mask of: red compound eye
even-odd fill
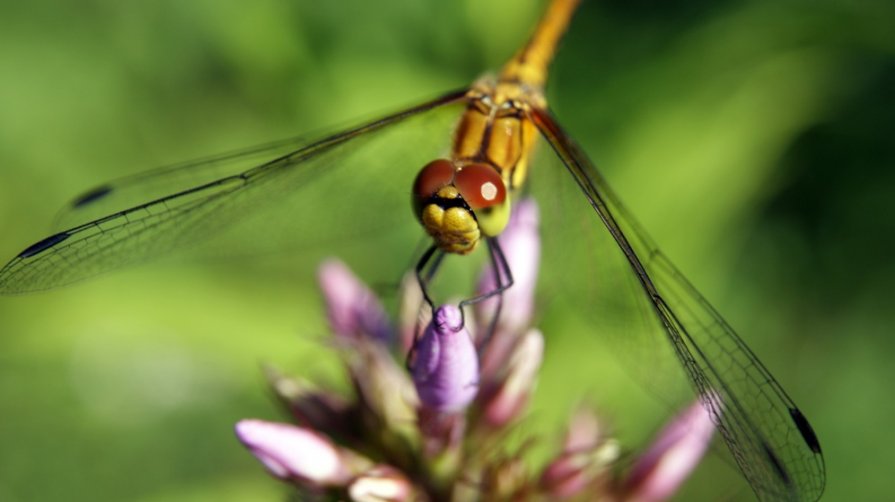
[[[480,209],[502,204],[506,198],[506,188],[500,175],[494,167],[484,164],[472,164],[462,168],[454,177],[454,184],[466,202],[473,210]]]
[[[431,162],[422,168],[417,177],[414,183],[413,192],[416,198],[422,200],[429,198],[441,188],[451,183],[455,173],[455,169],[453,165],[450,161],[443,159],[439,159]]]

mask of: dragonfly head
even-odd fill
[[[415,213],[428,234],[432,236],[439,248],[447,252],[465,254],[474,250],[482,236],[488,237],[499,235],[509,220],[510,197],[506,186],[497,170],[488,164],[480,163],[459,164],[445,159],[438,159],[427,164],[418,175],[413,186],[413,204]]]

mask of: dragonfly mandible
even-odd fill
[[[808,420],[748,346],[672,264],[630,214],[590,160],[549,111],[544,93],[548,66],[578,4],[578,0],[553,0],[530,40],[495,77],[485,76],[473,85],[311,143],[295,138],[105,183],[74,199],[63,211],[71,226],[28,246],[0,270],[0,292],[8,294],[52,288],[159,255],[240,228],[264,227],[273,212],[289,214],[288,223],[274,234],[307,243],[353,235],[359,203],[377,216],[377,231],[408,225],[407,196],[411,191],[417,218],[435,242],[420,262],[421,268],[433,253],[470,253],[482,239],[493,249],[518,192],[528,190],[556,215],[583,214],[581,220],[560,215],[545,235],[545,253],[563,257],[556,288],[594,322],[594,337],[615,317],[642,315],[644,335],[661,339],[716,424],[739,469],[761,500],[816,500],[826,484],[821,446]],[[399,163],[377,161],[379,153],[398,144],[413,146]],[[538,164],[534,156],[536,142],[565,168],[552,169]],[[628,296],[604,291],[621,283],[635,285]],[[265,241],[277,240],[267,231]],[[580,249],[567,255],[570,245]]]

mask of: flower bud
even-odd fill
[[[311,430],[286,424],[277,423],[254,419],[246,419],[238,422],[235,427],[237,437],[266,468],[270,473],[278,478],[296,480],[315,487],[342,486],[350,479],[351,474],[343,456],[337,448],[325,437]]]
[[[332,259],[323,263],[319,268],[318,279],[326,303],[328,320],[334,333],[340,337],[347,339],[366,337],[387,344],[391,341],[391,330],[385,310],[374,293],[356,277],[343,262]]]
[[[623,488],[627,498],[639,501],[653,501],[664,500],[672,496],[682,482],[686,479],[702,457],[711,440],[715,427],[708,413],[700,403],[696,402],[678,416],[663,429],[651,447],[637,461],[628,476]]]
[[[268,381],[279,399],[289,410],[300,425],[323,432],[336,439],[349,439],[354,437],[358,434],[356,425],[357,413],[356,407],[346,399],[337,393],[320,389],[306,380],[284,376],[271,367],[265,367],[265,372]]]
[[[595,497],[597,490],[606,490],[606,486],[598,484],[601,478],[618,458],[620,451],[617,441],[605,438],[597,417],[587,410],[583,410],[576,413],[569,426],[561,454],[548,464],[543,471],[539,482],[541,490],[551,498],[568,498],[578,496],[586,491]]]
[[[538,330],[532,329],[520,340],[507,364],[506,374],[494,389],[489,389],[487,397],[483,399],[483,418],[491,427],[501,427],[520,415],[526,405],[535,386],[537,374],[543,358],[544,342],[542,333]]]
[[[411,371],[416,388],[423,406],[436,411],[447,413],[457,412],[465,408],[473,399],[477,393],[479,372],[477,354],[469,333],[462,324],[462,316],[460,310],[453,306],[442,306],[435,311],[434,317],[417,344],[415,356],[411,362]]]
[[[397,470],[389,466],[380,465],[364,473],[351,482],[348,488],[348,494],[351,500],[357,502],[398,502],[414,500],[414,492],[411,482]]]

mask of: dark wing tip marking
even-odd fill
[[[29,258],[41,253],[42,252],[69,238],[72,235],[67,231],[63,231],[43,239],[33,244],[21,252],[17,257],[20,258]]]
[[[109,194],[112,190],[112,186],[108,185],[101,185],[80,195],[72,203],[72,207],[78,208],[93,202],[102,198]]]
[[[789,486],[792,484],[790,476],[784,467],[781,461],[773,451],[771,447],[766,443],[762,441],[761,445],[767,458],[779,477],[785,485]]]
[[[821,453],[821,448],[817,436],[807,419],[798,408],[790,408],[789,413],[795,424],[801,434],[807,445],[814,453],[819,454]]]

